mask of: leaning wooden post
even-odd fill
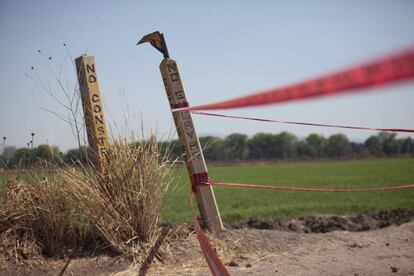
[[[196,133],[191,114],[190,112],[172,112],[180,143],[185,156],[187,168],[200,212],[202,219],[206,224],[208,228],[211,232],[218,232],[224,229],[212,187],[209,182],[208,173],[203,154],[198,137]],[[169,58],[168,51],[162,34],[155,32],[143,37],[138,44],[146,42],[149,42],[164,54],[164,58],[160,65],[160,69],[168,99],[170,104],[171,109],[183,107],[188,107],[188,103],[185,94],[177,64],[175,61]]]
[[[103,106],[99,89],[98,80],[96,70],[95,60],[93,56],[82,55],[75,60],[82,103],[84,115],[85,123],[89,146],[92,152],[92,162],[99,173],[104,173],[104,169],[103,165],[106,152],[109,146],[109,141],[103,111]]]

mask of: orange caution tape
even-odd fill
[[[215,276],[230,276],[230,274],[217,255],[215,251],[212,247],[208,239],[203,232],[198,222],[197,218],[193,215],[193,222],[198,240],[201,248],[202,250],[211,272]]]
[[[282,102],[306,99],[323,96],[348,93],[360,89],[385,85],[412,78],[414,78],[414,47],[408,50],[388,57],[379,59],[357,66],[317,78],[287,86],[248,95],[219,102],[191,107],[177,108],[172,111],[176,112],[179,111],[225,109],[237,108],[255,106],[273,104]]]
[[[407,189],[414,188],[414,184],[410,184],[395,186],[380,187],[372,188],[356,188],[352,189],[340,188],[310,188],[298,187],[276,186],[271,186],[251,184],[234,183],[214,181],[215,182],[209,182],[214,186],[220,186],[237,187],[246,188],[267,189],[287,191],[295,191],[318,192],[373,192],[377,192],[395,190]]]

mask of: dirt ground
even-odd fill
[[[232,275],[393,275],[414,275],[414,210],[396,210],[351,216],[309,216],[292,220],[282,221],[278,220],[268,221],[252,220],[227,226],[227,230],[216,237],[210,236],[214,248]],[[137,275],[138,268],[130,268],[127,260],[118,257],[98,256],[100,257],[76,259],[66,262],[62,260],[48,261],[41,266],[27,267],[29,266],[11,267],[0,271],[0,275],[59,275],[66,263],[68,264],[63,275],[116,275],[121,276]],[[194,234],[189,233],[187,240],[174,243],[163,249],[162,260],[151,267],[148,275],[210,275]]]

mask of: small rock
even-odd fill
[[[244,266],[247,268],[249,268],[253,266],[249,263],[248,263]]]
[[[395,273],[399,271],[400,270],[396,267],[390,266],[392,267],[390,267],[392,272]]]
[[[289,230],[290,230],[294,232],[298,231],[298,226],[295,224],[291,223],[290,222],[288,226]]]
[[[235,267],[240,266],[233,260],[229,262],[228,266],[230,266]]]

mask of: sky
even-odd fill
[[[407,0],[343,1],[89,1],[39,1],[0,0],[0,137],[7,136],[7,144],[23,148],[30,139],[30,133],[35,132],[35,145],[46,143],[56,145],[63,151],[76,147],[76,140],[67,124],[44,109],[65,114],[65,109],[25,74],[33,77],[32,65],[44,85],[48,83],[55,96],[62,99],[62,92],[54,81],[52,73],[61,72],[61,80],[71,88],[76,86],[76,75],[63,43],[74,58],[84,53],[95,56],[97,72],[104,104],[104,112],[114,136],[128,135],[128,128],[138,131],[143,123],[147,132],[156,131],[160,137],[170,137],[175,130],[158,67],[163,56],[148,44],[136,46],[137,41],[144,35],[157,30],[164,33],[171,57],[178,62],[188,101],[193,105],[210,103],[304,80],[414,46],[414,1]],[[414,128],[414,81],[408,81],[401,84],[375,89],[368,92],[260,107],[231,110],[222,113],[271,119],[366,126],[384,128]],[[312,132],[327,136],[336,133],[345,133],[352,141],[362,141],[376,132],[330,129],[251,122],[194,115],[194,124],[199,135],[217,135],[222,137],[235,132],[251,135],[260,132],[278,133],[287,130],[302,139]]]

